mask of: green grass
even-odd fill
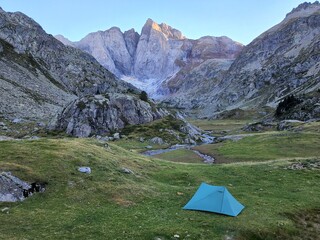
[[[198,127],[204,130],[208,131],[212,131],[212,135],[218,136],[228,134],[236,134],[244,132],[241,130],[243,126],[250,122],[250,120],[235,120],[231,119],[221,120],[202,120],[198,119],[196,120],[189,120],[189,122]]]
[[[165,160],[174,162],[187,163],[203,163],[203,159],[191,150],[185,149],[180,149],[160,154],[152,156],[163,160]]]
[[[133,152],[140,153],[141,153],[148,150],[154,150],[169,147],[169,145],[168,144],[160,145],[150,143],[148,140],[141,142],[137,139],[122,139],[112,142],[116,145],[126,149]],[[148,149],[145,147],[150,146],[152,147],[152,149]]]
[[[239,239],[290,239],[315,234],[316,230],[311,226],[308,231],[301,231],[299,225],[300,216],[311,215],[310,219],[317,218],[320,194],[318,185],[320,178],[320,170],[288,170],[284,167],[292,164],[287,160],[256,164],[230,164],[226,165],[180,164],[152,159],[133,153],[111,143],[109,148],[93,140],[87,139],[43,139],[36,141],[10,141],[0,142],[0,171],[10,171],[15,175],[30,182],[37,180],[48,182],[46,192],[38,194],[19,203],[0,203],[0,208],[9,207],[9,214],[0,212],[1,221],[0,228],[0,239],[154,239],[158,236],[162,239],[173,239],[174,234],[179,234],[181,239],[223,239],[227,236]],[[238,217],[234,218],[215,214],[192,211],[185,211],[181,209],[203,181],[213,184],[227,186],[229,190],[246,208]],[[75,169],[79,166],[91,166],[92,174],[88,175],[80,173]],[[135,174],[124,174],[119,171],[123,167],[130,168]]]
[[[273,132],[269,134],[258,134],[254,136],[244,138],[238,141],[228,141],[216,144],[203,145],[193,148],[201,152],[215,157],[218,163],[225,162],[263,161],[287,158],[298,158],[320,156],[320,135],[317,133],[306,133],[300,132],[296,133],[292,132],[279,132],[275,133]]]

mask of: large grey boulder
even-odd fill
[[[3,172],[1,173],[0,174],[0,202],[13,202],[20,201],[24,200],[23,191],[24,189],[27,190],[32,187],[29,184],[12,175],[10,172]]]
[[[87,137],[93,135],[104,135],[121,129],[128,125],[142,124],[150,122],[168,115],[168,112],[160,108],[153,107],[147,102],[140,100],[137,96],[121,94],[110,94],[106,95],[101,95],[87,96],[76,100],[67,107],[64,110],[59,116],[56,125],[56,129],[67,131],[68,134],[79,137]]]

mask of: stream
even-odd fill
[[[180,149],[187,149],[192,151],[202,158],[204,163],[210,164],[214,163],[215,159],[212,157],[208,155],[206,155],[196,150],[194,150],[191,148],[198,145],[182,144],[175,144],[177,145],[173,145],[168,148],[164,149],[150,150],[143,152],[142,154],[146,156],[152,156],[168,152],[174,151]],[[213,143],[215,138],[211,136],[206,134],[202,140],[203,143],[201,145],[205,144],[209,144]]]

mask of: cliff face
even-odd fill
[[[91,33],[78,42],[72,43],[61,36],[56,36],[65,44],[76,47],[91,54],[106,68],[121,78],[148,92],[152,97],[159,98],[165,97],[173,92],[178,91],[177,87],[171,88],[171,80],[174,82],[178,81],[175,77],[176,75],[180,76],[185,74],[185,72],[197,67],[209,59],[220,59],[233,60],[239,53],[243,46],[226,37],[204,37],[197,40],[191,40],[184,37],[180,31],[165,24],[158,24],[149,18],[143,27],[140,35],[132,29],[124,33],[121,32],[119,28],[112,28],[106,31],[102,31]]]

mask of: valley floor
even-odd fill
[[[38,140],[0,141],[0,171],[9,171],[27,182],[40,181],[48,183],[45,193],[38,193],[22,202],[12,203],[0,203],[0,239],[178,239],[213,239],[317,239],[320,234],[319,182],[320,178],[320,154],[319,150],[320,136],[318,122],[310,126],[303,126],[301,131],[271,132],[244,138],[238,141],[227,141],[214,145],[205,145],[197,147],[201,151],[220,156],[221,161],[229,164],[180,163],[142,156],[139,152],[144,147],[141,143],[131,141],[107,143],[91,139],[59,138],[55,139],[43,138]],[[210,213],[181,210],[202,182],[225,186],[246,207],[238,217],[231,217]],[[78,166],[91,166],[92,174],[84,174],[77,171]],[[123,173],[123,168],[130,169],[133,173]],[[6,208],[10,210],[1,211]]]

